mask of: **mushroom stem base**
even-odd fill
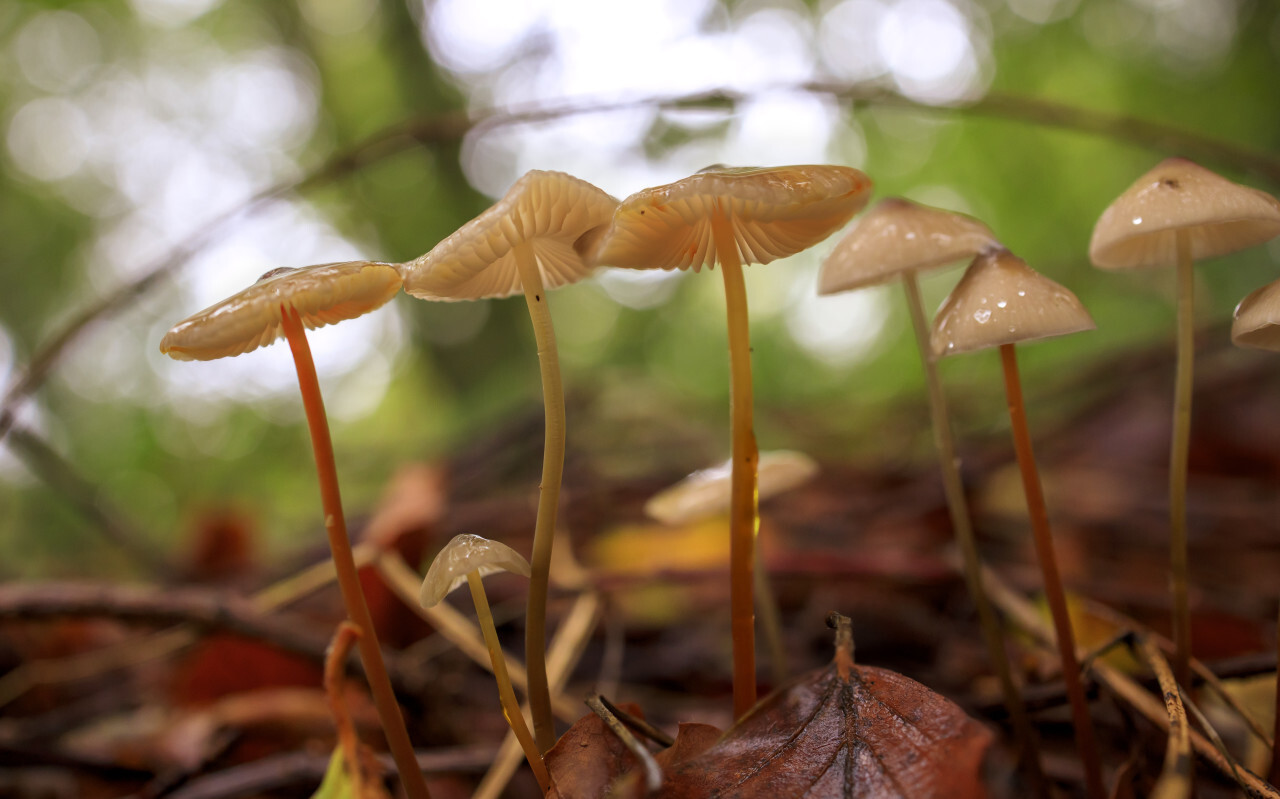
[[[1172,582],[1174,657],[1173,669],[1178,683],[1191,690],[1191,637],[1188,589],[1188,538],[1186,514],[1187,477],[1192,409],[1194,346],[1194,279],[1188,230],[1181,229],[1176,232],[1177,258],[1177,358],[1173,425],[1171,441],[1169,478],[1170,485],[1171,563]]]

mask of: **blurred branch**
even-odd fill
[[[100,499],[98,489],[36,433],[20,426],[10,430],[9,444],[30,470],[56,492],[62,495],[97,527],[106,539],[126,553],[147,574],[153,576],[164,574],[166,566],[164,559],[156,553],[144,534],[113,507]]]
[[[214,217],[182,245],[151,264],[136,277],[80,311],[38,349],[7,390],[0,405],[0,439],[11,430],[18,405],[41,385],[66,348],[91,324],[118,311],[156,285],[160,279],[187,262],[230,223],[287,194],[309,191],[415,146],[456,141],[475,128],[534,123],[583,114],[649,107],[657,109],[730,109],[754,95],[728,90],[715,90],[685,95],[604,100],[599,99],[483,110],[470,114],[450,112],[412,119],[392,125],[333,157],[301,178],[283,181]],[[1261,176],[1274,183],[1280,183],[1280,156],[1149,120],[1066,105],[1030,97],[993,93],[964,106],[939,106],[926,104],[877,88],[857,84],[807,83],[770,87],[768,91],[793,91],[828,95],[854,105],[908,108],[930,113],[986,116],[1104,137],[1167,154],[1174,153]]]
[[[168,588],[163,590],[123,585],[52,581],[54,582],[0,584],[0,620],[33,620],[73,617],[104,617],[122,622],[153,625],[189,624],[199,629],[225,631],[263,642],[320,663],[324,661],[329,636],[314,624],[286,616],[264,614],[253,600],[225,592],[193,588]],[[401,662],[397,653],[385,653],[390,678],[398,694],[419,696],[424,676],[411,674]],[[348,672],[360,673],[359,659],[353,656],[347,660]]]

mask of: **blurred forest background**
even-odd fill
[[[533,168],[569,171],[620,197],[718,162],[744,166],[828,161],[859,167],[875,179],[878,197],[896,195],[975,214],[1033,266],[1075,290],[1096,317],[1099,331],[1025,349],[1033,425],[1090,397],[1060,394],[1081,368],[1147,345],[1172,353],[1172,273],[1104,274],[1089,266],[1086,247],[1095,218],[1118,193],[1163,157],[1178,154],[1273,194],[1280,188],[1280,7],[1257,0],[666,0],[620,3],[593,0],[114,0],[0,3],[0,276],[0,377],[7,390],[0,430],[0,572],[4,577],[137,576],[179,554],[203,516],[230,509],[252,519],[268,557],[319,544],[314,476],[292,367],[283,344],[217,363],[174,363],[157,352],[160,337],[174,322],[246,286],[268,269],[358,258],[405,261],[427,251]],[[538,371],[523,300],[431,305],[402,296],[379,312],[313,335],[349,510],[368,510],[400,464],[462,452],[514,420],[530,419],[526,474],[534,476],[541,442]],[[570,398],[570,443],[600,476],[678,475],[726,457],[728,387],[720,279],[713,275],[606,272],[551,297]],[[920,374],[900,290],[892,287],[818,299],[814,274],[834,238],[806,254],[749,272],[760,445],[864,464],[927,463],[930,443]],[[1200,324],[1225,341],[1223,323],[1240,297],[1278,274],[1275,243],[1200,268]],[[1003,433],[997,359],[976,355],[943,364],[961,435]],[[959,275],[953,270],[925,280],[926,301],[935,307]],[[529,499],[534,483],[522,478],[510,491]]]

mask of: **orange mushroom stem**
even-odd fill
[[[401,711],[390,682],[370,613],[361,588],[345,522],[329,428],[315,367],[303,324],[297,310],[282,304],[282,327],[293,355],[317,468],[326,531],[341,594],[349,616],[362,632],[357,642],[372,694],[389,746],[407,794],[411,797],[429,799],[430,795],[410,741]]]

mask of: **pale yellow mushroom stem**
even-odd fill
[[[545,632],[550,568],[555,526],[564,465],[566,425],[564,400],[554,330],[540,273],[531,244],[519,243],[513,249],[536,340],[541,373],[545,420],[544,457],[537,514],[530,561],[531,572],[526,625],[526,666],[528,677],[528,697],[539,751],[544,754],[554,745],[556,739],[545,660]]]
[[[527,726],[508,673],[492,614],[479,572],[471,571],[467,576],[468,583],[476,609],[479,622],[489,654],[504,714],[521,747],[544,795],[550,790],[550,781],[548,773],[534,739]]]
[[[331,440],[321,393],[311,353],[298,312],[287,305],[282,305],[282,325],[293,355],[316,463],[326,530],[340,590],[349,617],[362,631],[358,645],[371,692],[392,755],[406,793],[412,799],[430,799],[430,794],[410,741],[404,721],[384,664],[372,619],[361,588],[350,544],[343,512]]]
[[[724,278],[731,374],[731,426],[730,587],[733,666],[734,718],[741,718],[756,703],[753,578],[757,527],[757,478],[758,452],[753,427],[753,403],[747,297],[741,262],[735,239],[724,211],[720,209],[711,216],[711,225],[718,259]]]
[[[930,334],[915,270],[906,270],[902,276],[915,337],[926,379],[935,447],[937,451],[945,496],[961,556],[965,579],[976,610],[990,660],[999,680],[1005,705],[1031,788],[1037,796],[1048,797],[1048,786],[1040,764],[1038,740],[1026,711],[1025,704],[1013,678],[1001,625],[983,588],[980,558],[962,481],[946,402],[935,360],[929,351]]]
[[[1194,349],[1194,285],[1189,230],[1179,229],[1176,233],[1177,267],[1177,360],[1175,382],[1175,396],[1169,481],[1170,485],[1171,559],[1173,605],[1173,636],[1175,644],[1174,671],[1179,684],[1190,690],[1191,631],[1188,592],[1188,552],[1186,510],[1187,475],[1191,421]]]

